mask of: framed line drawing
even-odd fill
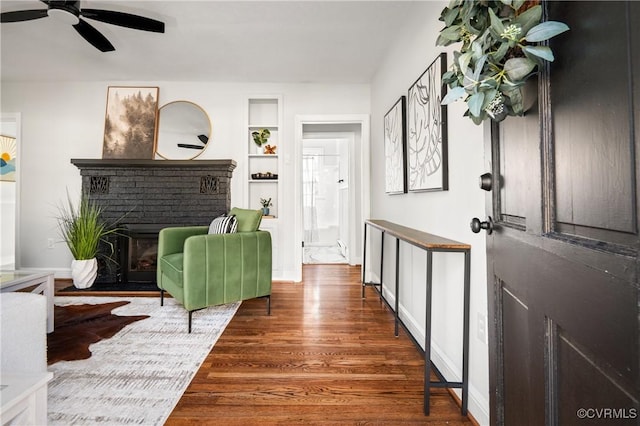
[[[117,87],[109,86],[107,93],[107,103],[105,117],[105,126],[103,144],[103,159],[153,159],[155,150],[159,87]]]
[[[384,141],[385,163],[385,192],[388,194],[401,194],[406,193],[406,106],[406,97],[402,95],[384,116]]]
[[[428,67],[422,75],[409,87],[407,100],[408,142],[408,188],[409,192],[418,191],[439,191],[448,190],[447,120],[447,105],[441,105],[441,100],[446,94],[446,86],[442,84],[442,75],[446,67],[446,53],[441,53]]]

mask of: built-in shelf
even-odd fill
[[[261,209],[261,199],[271,199],[270,216],[264,217],[261,223],[261,228],[270,232],[272,237],[273,273],[276,278],[282,270],[279,248],[280,232],[279,219],[281,210],[282,190],[280,183],[282,167],[282,154],[283,144],[281,138],[283,111],[282,97],[278,95],[251,95],[246,98],[246,137],[247,159],[245,172],[245,182],[246,206],[251,209]],[[266,143],[259,147],[255,144],[251,133],[267,128],[270,132],[270,136]],[[270,173],[279,177],[275,179],[253,179],[251,176],[259,173]],[[276,154],[265,154],[264,145],[276,146]]]

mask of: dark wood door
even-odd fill
[[[638,190],[640,163],[640,2],[550,2],[547,6],[549,19],[566,22],[572,29],[551,42],[557,60],[527,87],[528,109],[526,115],[486,127],[485,142],[491,153],[491,169],[495,181],[486,213],[494,218],[495,230],[487,239],[490,334],[491,424],[528,425],[640,424],[639,283]]]

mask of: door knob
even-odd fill
[[[477,218],[472,218],[470,225],[471,231],[474,233],[479,233],[482,229],[486,230],[487,234],[492,234],[493,230],[493,222],[491,216],[488,216],[487,221],[481,221]]]
[[[490,191],[492,190],[493,182],[493,178],[491,173],[485,173],[481,175],[479,180],[480,188],[486,191]]]

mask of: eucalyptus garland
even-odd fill
[[[553,51],[547,46],[538,44],[570,29],[566,24],[555,21],[542,21],[542,8],[539,1],[514,0],[488,1],[453,0],[442,12],[440,18],[445,24],[435,44],[445,46],[462,41],[461,51],[454,51],[453,67],[443,75],[443,83],[448,85],[449,90],[441,104],[447,104],[462,99],[467,103],[468,110],[465,114],[477,125],[489,117],[496,121],[501,121],[507,116],[518,116],[523,114],[523,102],[522,87],[527,79],[534,75],[543,61],[554,61]]]

